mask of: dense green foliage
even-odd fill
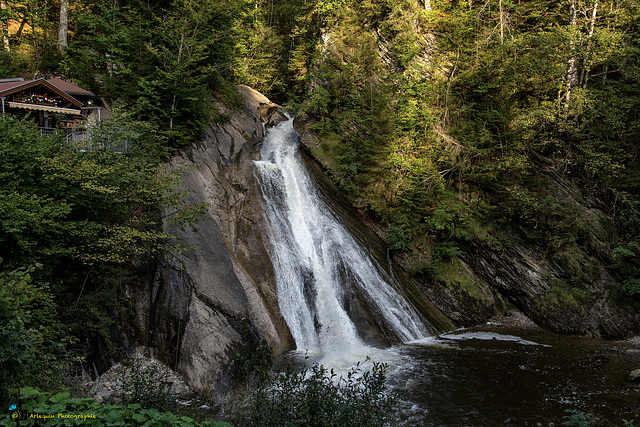
[[[73,342],[73,337],[69,336],[60,323],[54,298],[48,285],[36,283],[32,276],[40,265],[27,268],[21,268],[6,272],[0,271],[0,335],[0,401],[8,401],[12,389],[24,382],[34,382],[51,387],[57,385],[57,373],[71,357],[67,345]]]
[[[359,365],[349,371],[346,377],[339,377],[332,371],[327,371],[323,366],[315,364],[311,369],[294,369],[290,367],[271,380],[261,381],[248,396],[245,402],[246,408],[239,415],[238,423],[242,425],[261,426],[381,426],[390,420],[394,398],[385,388],[385,372],[386,368],[385,364],[374,363],[371,371],[363,371]]]
[[[92,88],[97,88],[104,96],[124,102],[137,118],[153,125],[155,143],[162,147],[183,145],[196,139],[211,114],[211,91],[217,88],[221,74],[228,70],[234,41],[233,31],[235,17],[247,6],[246,2],[226,2],[218,0],[196,1],[177,0],[167,3],[119,2],[101,1],[88,3],[74,12],[74,36],[71,40],[67,56],[63,61],[61,70]]]
[[[63,372],[59,367],[81,355],[78,348],[69,346],[80,338],[89,338],[104,345],[102,358],[116,356],[110,330],[117,311],[126,311],[129,303],[122,297],[126,281],[138,280],[137,273],[149,256],[166,249],[169,236],[158,229],[161,207],[179,224],[194,223],[204,206],[185,206],[180,193],[175,190],[179,174],[163,170],[140,146],[144,127],[117,116],[118,136],[127,138],[130,148],[126,153],[113,152],[108,146],[115,122],[106,121],[94,132],[92,145],[104,145],[104,149],[81,151],[57,137],[42,137],[31,123],[15,121],[8,117],[0,126],[0,255],[5,260],[0,266],[3,285],[0,295],[3,323],[12,327],[3,329],[2,383],[4,392],[21,382],[53,385]]]
[[[130,425],[134,426],[151,425],[196,426],[230,427],[229,423],[209,421],[199,422],[189,417],[176,415],[170,412],[162,412],[155,409],[145,409],[138,403],[118,405],[112,404],[104,405],[97,403],[93,398],[80,398],[71,396],[69,392],[53,393],[42,392],[31,387],[24,387],[20,392],[19,400],[15,402],[18,410],[25,416],[19,425],[31,426],[36,425],[40,426],[77,425],[102,426],[107,425]],[[15,412],[0,414],[0,426],[13,426],[17,423],[10,416]]]
[[[635,77],[639,71],[637,36],[638,9],[634,2],[585,2],[577,2],[578,17],[572,25],[565,3],[543,2],[520,4],[501,3],[509,23],[507,36],[501,39],[489,29],[498,23],[497,11],[484,11],[484,25],[469,11],[459,11],[458,18],[477,29],[467,49],[460,49],[458,75],[452,87],[457,114],[452,116],[451,135],[471,149],[472,157],[460,171],[460,178],[481,191],[489,210],[486,221],[522,224],[528,229],[528,236],[538,243],[540,248],[561,259],[565,250],[573,245],[587,246],[591,226],[566,197],[584,198],[587,206],[601,209],[609,215],[604,226],[610,228],[612,240],[634,247],[640,229],[636,215],[638,166],[635,156],[640,138],[637,122],[638,101]],[[551,159],[556,174],[562,174],[577,184],[582,194],[559,191],[553,187],[554,178],[544,171]],[[638,251],[625,261],[626,267],[619,271],[629,281],[639,273],[630,266],[637,262]],[[573,59],[579,64],[576,82],[569,88],[567,62]],[[598,255],[612,264],[617,255],[613,245],[607,253]],[[463,41],[453,39],[449,50]]]
[[[22,76],[29,78],[36,72],[50,74],[63,74],[110,101],[123,105],[137,119],[147,122],[147,148],[159,157],[166,156],[171,149],[186,144],[199,137],[201,130],[217,112],[212,103],[213,91],[225,92],[228,85],[223,78],[232,76],[236,45],[242,38],[240,25],[254,3],[247,1],[228,2],[219,0],[179,0],[158,2],[124,1],[79,1],[70,1],[69,23],[69,46],[63,56],[55,49],[59,6],[54,2],[19,2],[7,1],[6,15],[27,29],[10,35],[11,52],[2,52],[0,59],[0,78]]]
[[[175,401],[173,393],[171,391],[171,384],[157,367],[141,367],[135,364],[128,371],[126,376],[123,380],[123,384],[122,389],[124,393],[123,399],[123,403],[140,404],[142,408],[148,409],[153,408],[160,410],[172,410],[175,406]]]
[[[432,1],[430,12],[419,1],[341,1],[339,7],[331,8],[331,19],[322,29],[324,43],[311,53],[314,66],[307,77],[312,91],[302,107],[315,116],[315,127],[323,142],[317,153],[343,188],[351,192],[356,205],[368,210],[389,225],[388,242],[396,249],[413,251],[409,262],[416,273],[433,272],[438,263],[457,256],[466,239],[482,239],[497,247],[509,243],[500,236],[501,227],[518,229],[540,251],[568,266],[575,245],[611,266],[611,271],[623,278],[627,295],[638,294],[639,263],[637,202],[639,172],[636,155],[640,138],[637,76],[640,71],[638,35],[639,12],[635,1],[611,2],[575,1],[576,20],[570,20],[570,2],[544,1],[514,3],[507,1],[465,2]],[[608,216],[595,223],[576,208],[576,202],[602,210]],[[617,243],[597,252],[588,246],[597,232],[599,239]],[[588,272],[575,270],[566,279],[580,284],[590,280]],[[565,179],[574,186],[567,190],[558,189],[558,179]]]
[[[152,229],[157,220],[156,206],[165,206],[179,214],[181,220],[193,220],[196,212],[193,207],[183,207],[181,195],[174,190],[178,177],[176,173],[161,170],[156,161],[138,147],[137,133],[132,128],[138,125],[117,116],[118,135],[128,139],[131,149],[123,154],[108,149],[84,151],[68,146],[62,138],[41,137],[32,124],[14,121],[10,118],[0,124],[0,155],[3,159],[0,169],[2,180],[0,187],[0,221],[2,232],[0,236],[0,254],[11,267],[27,265],[36,261],[45,263],[47,269],[54,269],[71,259],[85,265],[106,262],[121,264],[152,249],[167,236]],[[104,145],[100,138],[109,134],[114,122],[105,121],[93,136],[92,145]]]

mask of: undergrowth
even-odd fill
[[[273,378],[266,378],[254,387],[245,398],[243,408],[232,422],[239,425],[256,426],[382,426],[388,421],[393,413],[395,397],[386,390],[386,364],[374,362],[371,371],[364,371],[359,363],[347,373],[345,377],[337,375],[333,370],[328,370],[321,365],[315,364],[309,369],[296,369],[289,367]]]

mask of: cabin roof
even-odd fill
[[[96,95],[91,92],[76,85],[70,82],[61,79],[57,77],[55,78],[47,79],[47,81],[62,90],[71,95],[79,95],[90,96],[95,97]]]
[[[41,78],[27,81],[0,81],[0,97],[7,96],[20,91],[28,89],[35,86],[42,85],[54,92],[73,104],[79,107],[83,107],[84,104],[73,96],[77,95],[96,97],[93,93],[82,88],[72,83],[63,80],[59,78],[46,79]]]

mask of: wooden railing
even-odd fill
[[[48,136],[61,134],[65,130],[63,129],[56,128],[42,127],[37,128],[39,129],[41,136]]]
[[[91,138],[91,129],[71,129],[59,128],[39,127],[40,134],[43,136],[64,135],[67,142],[75,147],[80,151],[93,151],[105,148],[118,153],[124,152],[128,150],[128,141],[124,140],[121,140],[102,135],[98,138]],[[100,142],[95,142],[94,140],[102,141]]]

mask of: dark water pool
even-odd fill
[[[523,331],[489,326],[458,331],[421,342],[402,346],[397,349],[403,356],[404,363],[389,372],[389,382],[402,399],[398,424],[429,426],[538,426],[561,425],[567,410],[576,410],[593,414],[597,426],[624,426],[624,420],[635,420],[635,425],[640,426],[640,384],[626,381],[630,371],[640,367],[640,342],[615,342],[576,337],[565,337],[538,330]]]

